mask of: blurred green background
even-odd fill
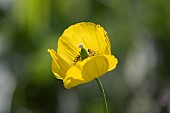
[[[78,22],[87,21],[93,22],[102,25],[108,33],[112,46],[112,52],[119,60],[119,64],[115,70],[108,73],[101,77],[101,80],[105,89],[109,107],[109,113],[170,113],[170,39],[170,0],[84,0],[0,0],[0,113],[103,113],[102,108],[101,96],[95,81],[81,85],[70,90],[65,89],[61,80],[57,80],[51,72],[51,58],[47,51],[48,48],[56,49],[58,38],[67,27]]]

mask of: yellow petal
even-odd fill
[[[109,64],[109,68],[108,71],[110,71],[114,69],[115,69],[116,65],[117,67],[118,62],[117,58],[114,57],[116,56],[110,55],[105,55],[106,59],[107,58]]]
[[[53,50],[48,49],[48,51],[50,54],[53,60],[52,63],[51,68],[52,66],[52,71],[56,77],[56,78],[60,79],[64,79],[65,76],[67,71],[70,67],[70,65],[63,60],[57,53]]]
[[[95,78],[97,78],[107,72],[109,67],[108,61],[106,57],[101,55],[102,56],[97,56],[93,58],[91,58],[88,62],[84,64],[82,72],[82,78],[84,78],[87,82],[93,80]]]
[[[74,63],[74,58],[79,54],[80,50],[80,49],[78,46],[78,44],[82,43],[83,44],[85,49],[89,49],[93,50],[97,53],[102,54],[109,54],[110,56],[110,44],[106,31],[99,25],[93,24],[95,23],[87,22],[83,22],[71,26],[67,29],[64,32],[60,38],[59,37],[57,52],[66,62],[70,62]]]
[[[109,68],[109,65],[107,57],[104,55],[99,55],[101,56],[96,56],[87,58],[82,62],[78,62],[75,66],[71,67],[67,72],[66,77],[65,76],[63,83],[64,81],[64,86],[69,89],[78,85],[81,84],[92,81],[93,80],[96,78],[97,78],[107,72]]]

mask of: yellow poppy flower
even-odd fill
[[[51,49],[47,49],[53,59],[52,64],[52,71],[56,77],[57,78],[63,80],[63,81],[65,88],[69,89],[78,85],[81,84],[89,82],[99,77],[105,73],[114,69],[116,66],[118,62],[117,58],[116,58],[112,55],[111,54],[111,48],[107,33],[104,29],[104,28],[99,25],[89,22],[83,22],[72,25],[67,29],[64,32],[60,38],[59,37],[58,43],[57,52]],[[81,52],[82,48],[88,53],[88,57],[83,58]]]

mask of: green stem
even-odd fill
[[[104,89],[99,78],[97,78],[95,79],[98,85],[100,92],[102,96],[103,105],[104,109],[104,113],[108,113],[108,110],[106,98],[105,94]]]

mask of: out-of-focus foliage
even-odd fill
[[[100,24],[103,26],[108,33],[112,46],[112,52],[118,57],[119,61],[117,69],[102,76],[101,79],[105,88],[107,98],[109,107],[109,113],[170,113],[170,70],[169,72],[170,64],[170,0],[110,0],[28,0],[0,0],[0,113],[102,113],[102,106],[101,97],[95,82],[88,83],[69,90],[64,89],[61,81],[56,79],[52,73],[50,68],[51,64],[51,60],[50,56],[47,52],[48,48],[56,48],[57,41],[58,37],[62,34],[63,30],[72,24],[83,21],[88,21]]]

